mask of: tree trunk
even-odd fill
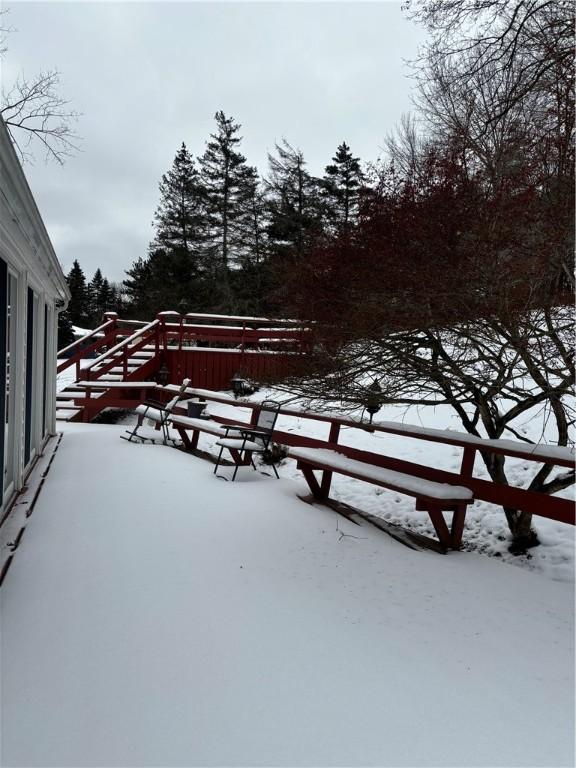
[[[512,538],[509,551],[514,554],[524,554],[528,548],[536,546],[540,543],[537,534],[532,528],[532,514],[504,506],[504,510],[508,525]],[[483,454],[483,459],[492,480],[496,483],[503,485],[509,485],[504,469],[505,457],[501,455],[489,454]]]

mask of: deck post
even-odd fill
[[[472,477],[473,471],[476,453],[476,448],[472,446],[468,446],[464,448],[460,470],[460,474],[464,477]]]
[[[325,498],[325,495],[321,486],[318,482],[315,476],[311,467],[307,465],[298,463],[298,467],[302,472],[312,492],[313,496],[320,499]]]
[[[459,504],[453,514],[451,529],[451,545],[452,549],[457,550],[461,549],[462,538],[464,527],[467,508],[467,504]]]
[[[325,470],[322,473],[321,484],[320,488],[323,496],[328,498],[330,490],[333,471]],[[340,431],[340,424],[332,422],[330,427],[330,431],[328,441],[331,444],[337,445]]]
[[[87,387],[85,391],[85,402],[84,407],[82,413],[82,422],[88,423],[90,420],[91,409],[89,407],[88,402],[91,398],[91,388]]]
[[[452,536],[444,518],[441,508],[439,506],[428,504],[427,509],[429,515],[439,539],[440,543],[447,549],[452,548]]]

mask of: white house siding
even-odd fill
[[[5,126],[0,117],[0,469],[0,522],[16,493],[23,487],[26,477],[50,435],[55,433],[55,388],[57,340],[57,313],[67,305],[69,294],[64,276]]]

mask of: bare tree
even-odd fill
[[[316,345],[292,378],[279,386],[312,401],[338,401],[356,409],[366,397],[366,388],[376,377],[382,388],[382,403],[421,406],[447,405],[456,412],[464,429],[475,436],[527,440],[522,421],[539,418],[547,439],[567,446],[574,421],[573,402],[574,368],[574,312],[566,281],[559,280],[559,258],[571,252],[573,245],[572,202],[567,194],[559,195],[552,184],[544,184],[535,145],[509,131],[485,144],[485,156],[470,142],[446,132],[444,148],[439,141],[419,142],[408,126],[394,147],[400,146],[400,159],[383,178],[357,229],[349,238],[320,246],[289,276],[287,292],[295,297],[289,313],[315,321]],[[530,515],[507,507],[505,511],[516,550],[537,542]],[[529,488],[550,494],[574,484],[574,473],[552,474],[551,466],[544,466],[529,479]],[[504,458],[485,454],[483,459],[491,479],[506,485],[509,480]]]
[[[47,70],[29,78],[22,73],[12,85],[2,88],[0,95],[0,114],[8,130],[15,147],[23,162],[32,162],[35,156],[34,151],[37,146],[42,150],[45,160],[54,160],[62,165],[66,158],[79,151],[79,137],[73,129],[81,114],[70,108],[70,103],[59,94],[60,74],[57,70]],[[6,37],[12,30],[0,17],[0,57],[6,53]],[[0,16],[5,16],[6,11],[1,11]]]
[[[514,316],[477,318],[444,328],[412,328],[392,333],[378,333],[354,341],[343,338],[342,330],[324,326],[319,330],[315,354],[306,361],[309,370],[277,385],[283,390],[306,398],[311,405],[338,400],[338,407],[358,408],[366,399],[366,388],[376,378],[381,388],[381,402],[412,406],[451,406],[468,434],[494,439],[509,438],[531,443],[524,433],[524,423],[537,419],[549,436],[554,430],[557,445],[569,445],[569,428],[574,425],[573,389],[574,385],[574,320],[572,308],[564,306],[550,306]],[[574,471],[554,473],[552,465],[542,465],[527,481],[530,490],[553,494],[575,483]],[[521,550],[538,542],[530,514],[509,508],[504,508],[515,547]],[[504,456],[482,453],[482,459],[492,480],[505,486],[509,483]]]
[[[451,60],[466,58],[468,67],[459,74],[463,82],[476,73],[490,68],[499,78],[509,69],[521,69],[522,77],[516,79],[515,87],[508,100],[502,103],[502,114],[529,92],[548,87],[550,80],[573,83],[574,39],[574,3],[570,0],[407,0],[405,7],[409,15],[428,29],[432,36],[417,65],[426,70],[431,61],[450,64]]]

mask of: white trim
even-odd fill
[[[49,290],[52,297],[67,303],[70,295],[66,281],[38,209],[4,123],[0,117],[0,176],[2,180],[2,187],[0,191],[0,220],[2,232],[2,239],[9,260],[14,262],[20,269],[23,265],[37,280],[39,284]]]
[[[0,257],[8,264],[8,277],[16,281],[15,288],[16,301],[11,314],[13,329],[10,359],[10,388],[12,412],[7,413],[12,440],[5,447],[6,463],[10,467],[11,485],[4,492],[0,511],[0,515],[15,494],[23,487],[27,476],[44,449],[48,437],[56,432],[56,389],[57,309],[66,307],[70,297],[67,283],[5,126],[0,117],[0,177],[2,181],[0,192]],[[34,295],[34,322],[31,354],[32,376],[30,428],[30,454],[28,464],[24,468],[26,427],[25,423],[27,342],[28,288]],[[46,371],[44,371],[44,322],[45,305],[48,309],[47,326],[47,350]],[[44,435],[44,411],[46,411],[46,435]],[[45,375],[46,379],[46,400],[43,392]]]

